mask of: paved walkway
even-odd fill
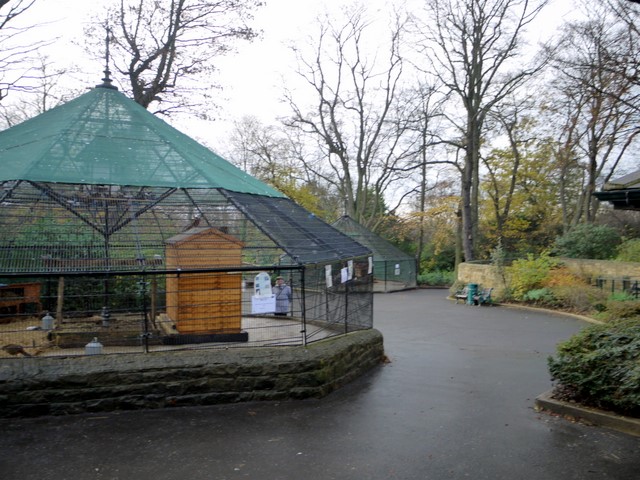
[[[237,479],[276,480],[481,479],[506,480],[637,479],[640,471],[640,439],[616,432],[574,423],[533,411],[534,397],[551,387],[545,359],[555,351],[555,344],[586,326],[576,319],[499,307],[473,307],[456,305],[445,299],[445,290],[421,290],[375,296],[375,325],[385,336],[385,346],[391,362],[324,399],[298,402],[247,404],[165,410],[0,421],[0,478],[27,480],[130,480],[225,480]]]

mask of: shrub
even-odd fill
[[[418,275],[417,280],[418,284],[422,285],[437,286],[449,286],[453,284],[455,280],[455,273],[451,271],[433,270],[435,271],[426,272]]]
[[[568,287],[583,288],[588,287],[588,282],[581,277],[573,273],[566,267],[562,265],[554,265],[549,271],[548,275],[542,282],[545,287],[553,288],[558,287]]]
[[[541,303],[546,305],[553,304],[555,300],[555,298],[552,292],[549,288],[542,288],[538,289],[527,291],[523,296],[523,300],[529,302],[537,303]]]
[[[616,260],[620,261],[633,262],[640,262],[640,239],[630,239],[625,241],[619,246],[618,250],[618,254]]]
[[[553,288],[553,294],[556,299],[557,306],[563,309],[578,313],[586,314],[591,312],[604,310],[607,297],[607,293],[598,288],[585,285],[581,287],[565,285],[561,285]]]
[[[510,293],[515,300],[523,300],[525,295],[528,291],[537,289],[543,287],[551,269],[559,264],[558,261],[550,257],[548,253],[544,253],[536,258],[532,254],[528,255],[526,259],[515,260],[507,269],[510,279]]]
[[[591,406],[615,411],[622,414],[640,416],[640,320],[636,318],[615,322],[610,324],[590,326],[559,345],[556,356],[547,358],[552,379],[560,383],[556,390],[570,396],[570,399]]]
[[[620,302],[636,300],[635,296],[629,293],[625,292],[614,292],[609,295],[608,300],[611,301],[616,301]]]
[[[607,295],[600,290],[590,286],[586,280],[571,272],[565,266],[557,265],[550,269],[546,278],[541,282],[545,290],[549,292],[545,301],[547,305],[564,309],[579,313],[587,313],[598,309],[597,305],[602,305],[601,309],[604,310],[604,304]]]
[[[606,320],[610,320],[625,319],[640,316],[640,302],[634,299],[630,300],[623,300],[609,299],[605,305],[605,311],[603,317]]]
[[[621,237],[614,228],[602,225],[582,224],[576,226],[566,234],[558,238],[555,243],[554,254],[571,258],[602,259],[610,259],[616,256],[617,248],[621,241]]]

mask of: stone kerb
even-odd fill
[[[383,338],[379,331],[371,329],[321,341],[306,347],[221,349],[205,349],[143,354],[101,355],[66,357],[18,358],[0,362],[0,417],[49,415],[129,409],[214,404],[247,401],[297,399],[323,396],[354,379],[380,363],[384,355]]]

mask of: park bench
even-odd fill
[[[464,302],[463,303],[467,301],[468,295],[468,288],[465,286],[463,289],[459,290],[454,294],[455,301],[456,305],[460,299]]]
[[[486,288],[481,290],[480,290],[475,294],[473,298],[474,300],[474,304],[480,306],[483,304],[492,304],[491,293],[494,288]]]
[[[493,288],[486,288],[480,289],[473,295],[473,304],[479,306],[485,304],[491,304],[492,300],[491,295]],[[467,304],[468,296],[468,287],[465,286],[464,288],[455,292],[454,296],[456,305],[460,301]]]

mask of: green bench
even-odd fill
[[[486,289],[481,289],[473,296],[474,304],[480,306],[484,304],[491,304],[492,300],[491,295],[493,288],[484,288]]]
[[[493,288],[485,288],[483,289],[478,289],[477,293],[473,294],[473,304],[479,306],[485,304],[491,304],[492,300],[491,295]],[[465,304],[468,300],[468,287],[465,286],[464,288],[455,292],[454,296],[456,305],[460,300]]]

